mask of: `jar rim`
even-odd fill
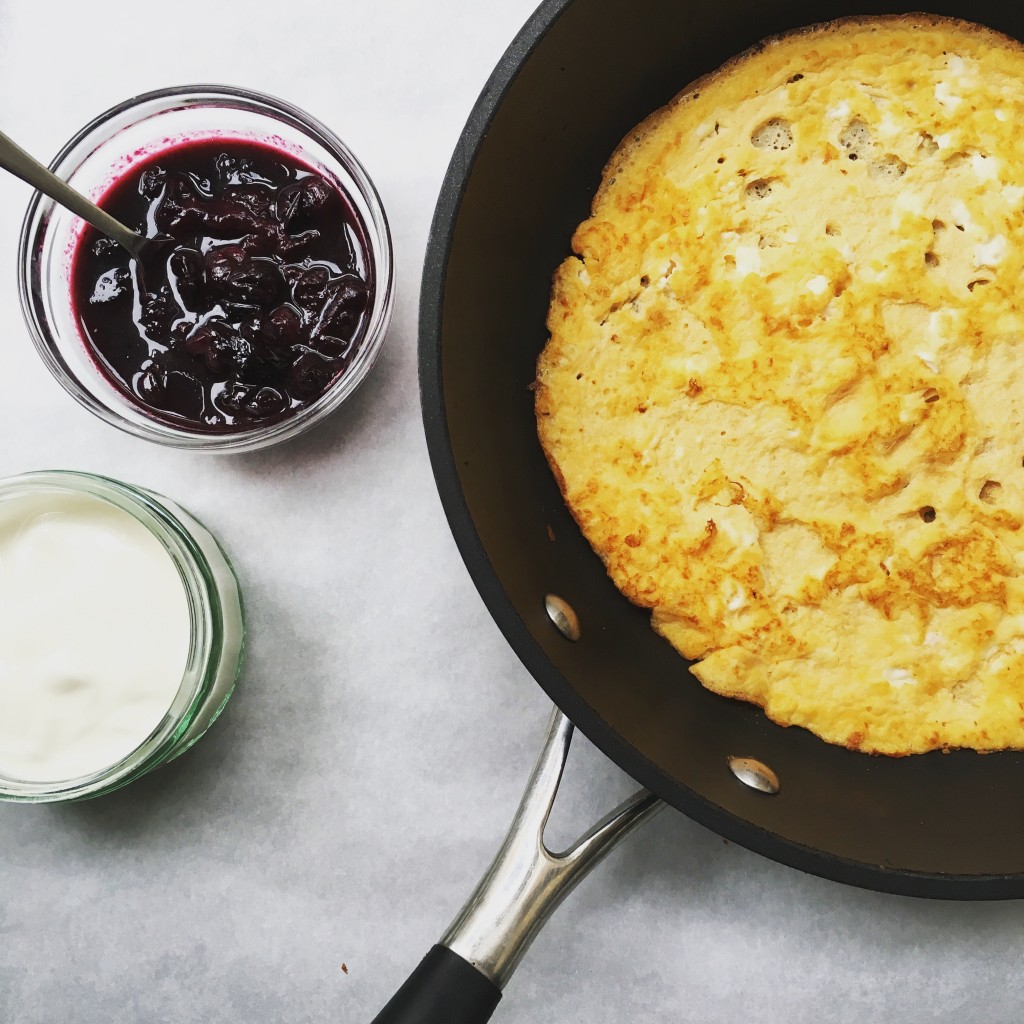
[[[156,539],[175,565],[186,596],[190,625],[190,644],[179,687],[162,719],[146,738],[121,759],[94,772],[71,779],[37,781],[23,780],[0,773],[0,799],[30,802],[45,802],[79,799],[116,789],[166,760],[201,709],[213,682],[213,673],[223,642],[224,624],[213,571],[202,549],[181,522],[151,493],[118,480],[96,474],[67,470],[44,470],[0,478],[0,501],[32,493],[68,493],[85,495],[110,504],[128,514]]]
[[[374,278],[369,317],[352,360],[323,395],[309,405],[273,423],[217,433],[195,431],[144,414],[144,407],[111,389],[110,397],[133,415],[127,417],[97,398],[59,354],[58,331],[48,316],[44,297],[49,284],[39,265],[43,242],[57,204],[35,191],[22,221],[18,258],[19,298],[33,344],[52,375],[78,403],[108,423],[132,435],[167,446],[213,452],[242,452],[260,449],[303,433],[330,415],[358,388],[380,355],[394,309],[395,267],[390,228],[379,193],[363,165],[338,135],[315,117],[287,101],[259,91],[218,84],[193,84],[157,89],[131,97],[97,115],[69,139],[49,164],[50,170],[67,179],[108,140],[99,136],[126,115],[141,115],[115,128],[109,139],[134,126],[184,109],[217,106],[218,101],[248,114],[289,127],[322,148],[352,182],[364,209],[357,210],[365,231]]]

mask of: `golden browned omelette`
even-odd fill
[[[653,626],[683,654],[709,690],[761,704],[772,719],[862,751],[899,754],[949,747],[1024,748],[1024,92],[1024,47],[985,28],[924,15],[836,23],[769,41],[694,85],[630,133],[609,162],[591,214],[573,236],[574,256],[557,268],[549,314],[550,340],[539,361],[536,403],[540,438],[570,508],[620,590],[652,613]]]

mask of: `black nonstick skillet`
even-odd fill
[[[453,155],[436,210],[423,276],[420,317],[420,373],[424,421],[436,482],[458,546],[484,601],[515,651],[558,708],[518,818],[491,870],[452,927],[378,1018],[378,1024],[477,1024],[490,1016],[507,979],[536,929],[589,865],[664,802],[731,840],[776,860],[837,881],[892,893],[947,899],[1000,899],[1024,896],[1021,784],[1024,756],[1015,752],[983,755],[962,751],[894,759],[869,756],[826,744],[802,729],[778,727],[752,706],[718,697],[700,687],[676,652],[650,629],[648,614],[620,597],[568,514],[537,442],[530,384],[543,343],[551,273],[566,254],[573,229],[587,214],[605,162],[627,131],[689,83],[768,35],[839,17],[913,11],[899,4],[790,0],[650,0],[639,6],[615,0],[550,0],[540,7],[506,52],[480,96]],[[569,720],[646,789],[565,859],[548,854],[540,835],[572,732]],[[1024,5],[982,0],[970,3],[930,2],[929,13],[965,18],[1024,39]]]

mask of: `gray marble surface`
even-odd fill
[[[0,6],[0,127],[47,159],[86,120],[130,93],[189,81],[218,80],[280,94],[325,120],[351,144],[377,181],[393,225],[400,285],[394,326],[384,356],[358,395],[321,429],[280,449],[252,457],[216,458],[164,450],[119,433],[77,408],[44,370],[26,336],[14,292],[14,252],[27,187],[0,177],[0,232],[7,254],[0,282],[0,474],[59,466],[103,472],[160,490],[190,506],[222,539],[239,568],[248,603],[250,644],[242,681],[223,719],[189,755],[115,795],[76,806],[0,806],[0,1023],[9,1024],[168,1022],[368,1022],[453,916],[501,838],[540,740],[549,705],[493,626],[462,565],[435,494],[419,420],[415,364],[415,317],[419,271],[434,199],[457,135],[489,71],[532,7],[531,0],[348,3],[78,2],[10,0]],[[512,981],[496,1020],[515,1022],[1010,1022],[1022,1016],[1024,903],[965,905],[915,901],[844,888],[762,860],[672,813],[665,813],[600,868],[555,916]],[[555,830],[565,836],[630,790],[630,781],[584,741],[577,741]],[[164,13],[203,23],[202,36],[167,28]],[[92,57],[89,47],[103,36],[118,44],[117,60]]]

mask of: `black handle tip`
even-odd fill
[[[483,1024],[490,1019],[501,997],[501,991],[476,968],[446,947],[435,945],[371,1024]]]

